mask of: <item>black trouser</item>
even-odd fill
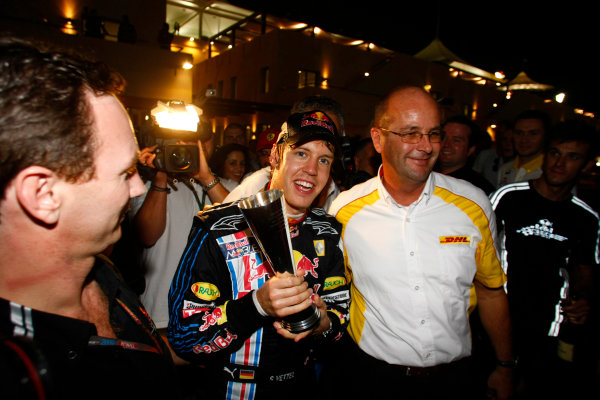
[[[319,391],[322,399],[342,398],[371,399],[474,399],[472,372],[470,368],[470,358],[466,358],[428,371],[420,371],[415,374],[399,366],[392,365],[372,357],[361,350],[349,337],[339,345],[334,352],[329,352],[330,357],[324,360]]]
[[[517,385],[516,398],[521,399],[539,398],[552,399],[598,399],[598,387],[594,387],[594,379],[599,379],[593,376],[594,368],[576,358],[573,362],[567,362],[558,358],[557,353],[557,337],[546,337],[540,339],[527,341],[520,346],[519,357],[519,365],[516,376]]]

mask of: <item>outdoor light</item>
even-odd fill
[[[181,101],[171,101],[165,104],[165,103],[159,101],[156,107],[150,112],[155,118],[159,127],[169,129],[196,132],[198,128],[199,116],[202,115],[202,110],[194,105],[187,105]]]
[[[193,66],[192,63],[186,61],[183,65],[183,69],[187,70],[192,69]]]
[[[555,97],[556,102],[561,103],[563,103],[564,100],[566,95],[565,93],[558,93]]]
[[[67,19],[65,24],[61,29],[63,33],[71,35],[75,35],[77,33],[73,24],[72,20],[70,19],[71,18]]]

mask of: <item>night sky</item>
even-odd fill
[[[372,42],[389,49],[413,55],[428,45],[437,36],[454,53],[467,62],[490,72],[503,71],[508,79],[513,79],[523,69],[532,80],[554,86],[557,91],[567,92],[565,103],[600,115],[599,80],[600,67],[597,54],[600,50],[599,15],[582,1],[561,2],[554,8],[547,2],[532,6],[525,0],[519,2],[512,0],[497,2],[498,7],[491,7],[488,2],[451,1],[435,2],[374,1],[368,1],[361,4],[347,1],[308,0],[295,2],[284,1],[272,2],[242,0],[230,2],[244,8],[258,11],[264,9],[271,14],[316,25],[328,31]]]

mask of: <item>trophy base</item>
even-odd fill
[[[319,310],[316,306],[312,305],[311,307],[296,314],[290,316],[283,319],[282,324],[284,328],[292,333],[301,333],[312,329],[319,323],[321,315]]]

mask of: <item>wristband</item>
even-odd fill
[[[267,317],[269,316],[264,310],[260,304],[257,298],[257,295],[256,290],[253,290],[252,293],[252,299],[255,306],[260,315]]]
[[[333,330],[333,325],[331,319],[330,320],[329,328],[321,333],[321,335],[325,338],[329,337],[332,334]]]
[[[157,186],[153,184],[151,184],[150,187],[150,189],[158,192],[166,192],[168,195],[171,191],[171,189],[167,187],[163,188]]]
[[[509,368],[513,369],[517,367],[517,360],[513,360],[507,361],[497,360],[497,365],[498,365],[505,368]]]
[[[202,187],[207,192],[215,186],[220,182],[220,180],[218,176],[215,176],[214,180],[207,185]]]

